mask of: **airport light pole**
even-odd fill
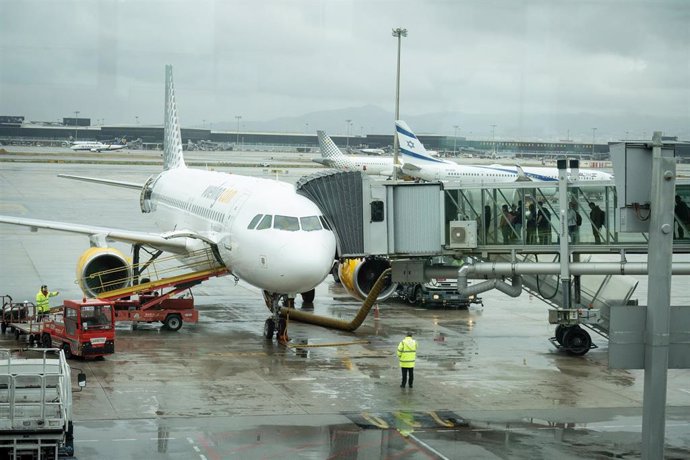
[[[399,111],[400,75],[401,40],[401,38],[407,36],[407,29],[401,28],[392,29],[392,36],[397,38],[398,45],[397,50],[397,61],[396,86],[395,120],[398,121],[400,116]],[[393,180],[397,180],[397,170],[399,154],[399,146],[397,132],[397,127],[394,133],[394,141],[393,145],[394,157]]]
[[[75,111],[75,141],[77,141],[78,137],[78,116],[80,112],[81,111]]]
[[[594,155],[594,150],[595,136],[597,128],[595,127],[593,128],[592,129],[592,150],[591,148],[592,158]]]
[[[495,129],[496,125],[494,124],[493,124],[489,126],[493,127],[492,128],[492,137],[493,153],[494,158],[496,156],[496,152],[495,133]]]
[[[237,121],[236,141],[236,145],[239,145],[239,137],[240,125],[240,121],[242,118],[242,116],[240,115],[235,116],[235,117]]]
[[[305,122],[305,133],[308,134],[309,130],[309,123],[307,122]]]
[[[459,126],[460,125],[454,125],[455,132],[454,135],[454,153],[453,151],[454,156],[457,156],[457,134]]]
[[[349,147],[349,141],[350,129],[352,121],[351,119],[347,119],[346,122],[346,147],[350,148]]]

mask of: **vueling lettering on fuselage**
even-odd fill
[[[237,194],[236,190],[219,186],[211,185],[206,188],[202,194],[202,198],[206,198],[212,201],[211,208],[216,202],[223,203],[227,203]]]

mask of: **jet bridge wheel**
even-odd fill
[[[591,347],[592,342],[589,333],[581,328],[580,326],[572,326],[565,331],[563,335],[563,345],[566,349],[568,353],[577,356],[582,356],[586,354]]]
[[[563,341],[563,337],[568,327],[562,324],[559,324],[556,328],[555,333],[555,337],[559,345],[564,345]]]

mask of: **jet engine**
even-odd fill
[[[95,297],[104,292],[124,288],[130,285],[132,278],[132,267],[128,258],[118,250],[113,248],[107,248],[93,247],[88,249],[81,255],[77,264],[77,270],[76,275],[78,284],[86,296],[91,297]]]
[[[390,263],[387,259],[378,257],[363,258],[347,259],[340,262],[338,270],[338,275],[342,284],[350,294],[359,299],[364,299],[368,294],[382,272],[391,267]],[[397,283],[392,283],[389,277],[377,300],[386,300],[397,290]]]

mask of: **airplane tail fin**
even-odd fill
[[[164,150],[163,155],[164,165],[164,169],[167,170],[175,168],[186,167],[183,156],[183,152],[180,127],[177,114],[174,90],[172,66],[166,64],[165,110],[164,129]]]
[[[427,151],[423,145],[405,122],[401,120],[396,120],[396,133],[398,137],[399,147],[404,163],[418,164],[441,164],[446,163],[445,161],[432,157]]]
[[[330,159],[343,156],[342,152],[340,150],[330,137],[323,131],[317,131],[317,133],[321,154],[322,158],[326,159]]]

